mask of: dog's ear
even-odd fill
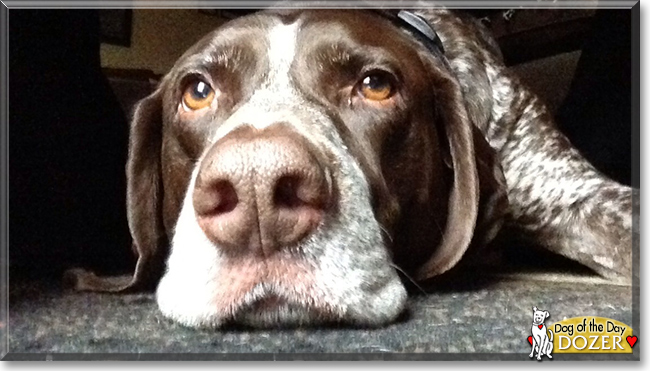
[[[476,226],[471,246],[473,256],[480,256],[475,252],[485,246],[492,241],[500,229],[502,225],[509,206],[507,194],[507,187],[505,177],[496,151],[491,147],[482,133],[476,126],[472,125],[475,155],[480,192],[479,207]]]
[[[534,312],[537,312],[538,310],[539,309],[535,306],[532,307],[534,308],[532,308]]]
[[[427,262],[419,268],[415,278],[422,280],[444,273],[456,265],[474,240],[477,246],[485,243],[493,238],[500,226],[500,221],[507,207],[505,180],[495,152],[489,145],[478,128],[473,125],[466,109],[461,89],[458,82],[447,68],[442,67],[429,56],[428,61],[432,66],[430,81],[436,99],[437,121],[441,138],[445,138],[453,177],[447,213],[447,221],[444,229],[440,246],[436,249]]]
[[[547,311],[544,311],[545,315],[545,318],[548,318],[550,315],[551,314]]]
[[[160,161],[162,138],[162,92],[160,88],[139,102],[136,107],[131,123],[128,161],[126,169],[127,177],[127,214],[129,227],[133,240],[132,247],[138,258],[133,276],[99,277],[93,273],[78,268],[66,272],[64,280],[78,290],[91,291],[119,292],[153,288],[164,271],[165,250],[168,243],[162,220],[162,190]]]

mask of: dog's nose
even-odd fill
[[[231,132],[213,145],[202,162],[197,176],[193,197],[194,206],[200,227],[210,239],[224,249],[234,253],[254,253],[268,256],[278,250],[292,245],[306,237],[320,224],[331,200],[331,184],[327,170],[313,148],[304,138],[283,126],[275,125],[264,130],[257,130],[247,126]]]

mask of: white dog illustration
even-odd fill
[[[531,359],[534,355],[535,350],[537,350],[537,360],[541,360],[541,356],[545,354],[550,359],[552,359],[553,341],[553,332],[547,329],[544,323],[545,319],[549,317],[549,311],[539,311],[537,307],[533,307],[533,322],[531,330],[532,334],[532,348],[529,356]]]

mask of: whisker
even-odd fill
[[[395,264],[391,262],[390,265],[391,266],[403,274],[414,286],[420,290],[422,294],[427,294],[427,292],[410,276],[401,268]]]
[[[440,245],[444,245],[445,241],[445,236],[444,232],[441,227],[437,220],[433,219],[435,220],[433,220],[439,231],[441,236]]]
[[[393,243],[393,239],[389,232],[388,231],[384,226],[379,223],[378,224],[382,232],[387,236],[391,243]]]

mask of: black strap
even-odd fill
[[[390,20],[400,28],[406,30],[426,47],[430,51],[434,54],[440,57],[444,57],[444,47],[438,35],[428,22],[422,17],[412,12],[404,10],[394,10],[387,9],[383,10],[377,10],[377,13]]]

